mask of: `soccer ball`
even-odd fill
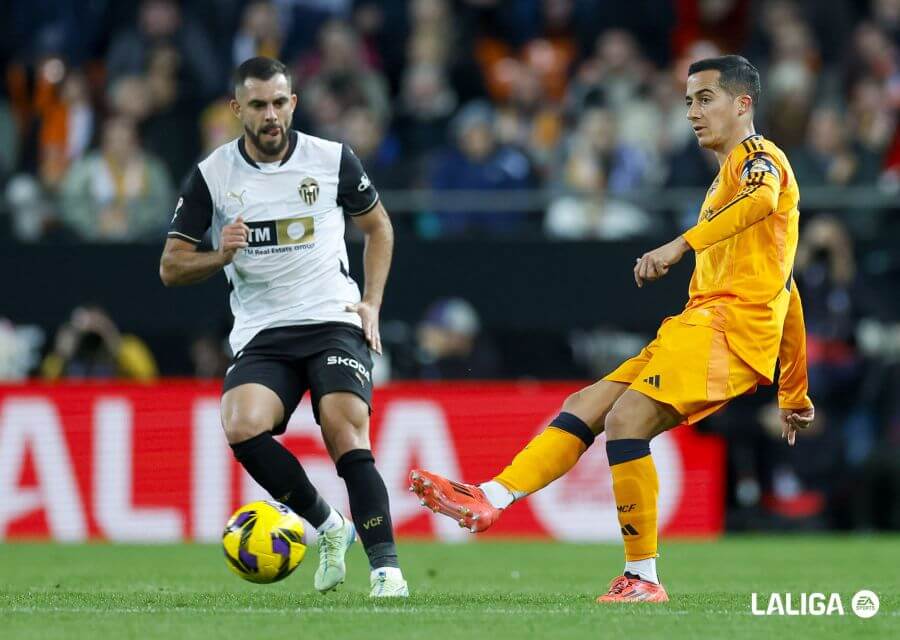
[[[256,583],[272,583],[282,580],[293,572],[304,558],[306,550],[302,520],[286,506],[274,501],[258,501],[241,506],[229,519],[223,533],[223,548],[228,568],[243,579]]]

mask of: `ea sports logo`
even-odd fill
[[[876,615],[880,606],[880,602],[878,596],[873,592],[869,590],[859,590],[853,597],[851,601],[851,607],[854,614],[861,618],[870,618]]]
[[[529,498],[534,512],[543,526],[557,538],[565,540],[593,541],[598,540],[620,540],[623,534],[619,524],[608,462],[605,451],[605,436],[601,434],[572,470]],[[667,525],[674,515],[682,495],[683,471],[678,447],[670,433],[663,433],[652,441],[652,453],[659,479],[658,522],[661,530]],[[623,505],[622,510],[628,510],[629,505]]]

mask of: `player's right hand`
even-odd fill
[[[242,217],[238,217],[235,222],[227,225],[222,228],[219,245],[219,252],[222,257],[225,264],[230,264],[234,258],[236,251],[247,247],[250,231],[249,226],[244,223]]]
[[[782,438],[786,438],[789,446],[794,446],[796,439],[796,435],[799,430],[808,428],[812,423],[815,417],[815,411],[813,406],[805,409],[780,409],[780,414],[782,425]]]

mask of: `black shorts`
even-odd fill
[[[324,323],[315,325],[280,327],[262,330],[235,356],[224,378],[223,393],[242,384],[255,383],[265,386],[277,394],[284,406],[284,420],[273,428],[274,435],[284,433],[287,423],[306,391],[310,390],[315,421],[320,424],[319,402],[324,395],[334,392],[351,392],[364,400],[371,410],[372,392],[372,358],[362,330],[354,325],[342,323]]]

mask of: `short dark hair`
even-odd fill
[[[253,78],[266,81],[279,74],[284,74],[290,87],[292,84],[292,79],[290,73],[285,65],[280,60],[262,56],[258,56],[246,60],[237,67],[233,74],[234,87],[236,88],[243,85],[246,79]]]
[[[734,96],[745,94],[751,97],[753,109],[757,106],[761,90],[761,84],[758,70],[744,57],[737,55],[727,55],[723,56],[703,59],[691,64],[688,71],[688,76],[706,70],[716,70],[720,72],[719,85],[730,94]]]

